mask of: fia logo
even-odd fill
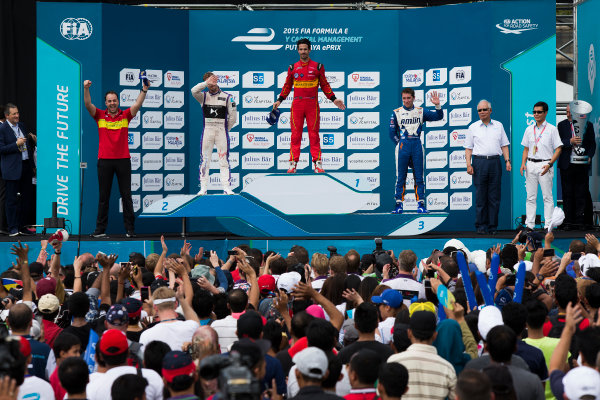
[[[125,79],[129,82],[133,82],[135,78],[134,74],[132,73],[134,72],[127,72],[125,75]]]
[[[91,36],[93,29],[92,25],[90,21],[84,18],[66,18],[61,22],[60,27],[60,32],[63,37],[68,40],[85,40]]]

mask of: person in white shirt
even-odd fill
[[[311,281],[311,285],[315,290],[320,291],[322,288],[325,281],[328,277],[329,269],[329,260],[325,254],[318,253],[314,253],[312,257],[311,263],[311,267],[313,272],[313,280]]]
[[[380,321],[378,327],[380,335],[381,341],[384,344],[389,344],[392,340],[393,336],[392,329],[395,323],[396,317],[403,305],[403,296],[399,291],[392,289],[386,289],[381,294],[381,296],[373,296],[371,300],[378,308],[380,316]]]
[[[413,271],[416,267],[417,257],[415,253],[411,250],[403,250],[398,256],[398,273],[395,277],[389,278],[389,266],[384,265],[383,272],[383,278],[382,283],[390,288],[398,291],[403,295],[404,303],[408,308],[412,300],[415,296],[419,299],[425,299],[425,289],[423,284],[417,281],[413,275]]]
[[[161,287],[154,292],[152,296],[154,310],[160,320],[158,324],[143,332],[140,337],[140,345],[145,346],[151,342],[156,340],[161,341],[169,345],[172,350],[182,350],[182,347],[185,342],[190,342],[195,331],[200,326],[199,320],[197,315],[191,306],[191,295],[189,301],[181,297],[179,303],[182,307],[186,320],[182,321],[178,319],[178,315],[176,311],[178,299],[172,289],[165,287]],[[185,278],[189,284],[189,280],[186,273],[182,274],[185,284]]]
[[[102,358],[108,369],[104,374],[91,381],[87,386],[86,390],[89,400],[103,400],[111,398],[111,389],[115,380],[121,376],[127,374],[137,374],[137,368],[127,365],[128,351],[129,346],[126,335],[121,331],[114,329],[110,329],[105,331],[100,340],[97,347],[97,354]],[[148,385],[145,390],[147,400],[163,400],[163,381],[159,374],[150,369],[142,368],[141,371],[143,377],[148,381]]]
[[[245,312],[248,305],[248,296],[244,290],[240,289],[233,289],[228,296],[228,307],[231,312],[231,314],[222,319],[216,320],[210,326],[217,332],[219,345],[222,353],[227,353],[231,345],[238,340],[236,332],[237,332],[237,321],[241,315]]]
[[[542,192],[544,207],[544,215],[545,229],[549,226],[553,211],[554,205],[552,186],[554,171],[552,167],[559,157],[563,145],[557,128],[546,121],[548,110],[548,104],[544,102],[539,102],[534,105],[533,114],[536,123],[529,125],[526,129],[521,143],[524,147],[520,172],[522,176],[525,172],[527,197],[526,204],[526,224],[528,228],[533,229],[535,224],[537,192],[539,183]]]
[[[476,189],[476,216],[475,225],[478,234],[496,234],[501,193],[502,162],[500,157],[503,156],[506,171],[511,171],[511,165],[508,146],[510,142],[501,122],[491,119],[492,106],[488,100],[481,100],[478,104],[477,109],[480,120],[470,125],[467,132],[464,145],[467,169],[467,173],[473,176],[473,182]]]

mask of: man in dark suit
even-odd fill
[[[4,112],[7,120],[0,127],[0,167],[6,190],[6,200],[5,207],[9,236],[16,236],[20,234],[30,234],[24,226],[24,221],[32,206],[33,190],[32,180],[33,176],[33,150],[34,146],[23,123],[19,122],[19,110],[14,104],[6,104]],[[17,196],[18,193],[22,194],[18,200]]]
[[[584,155],[588,156],[590,161],[595,153],[596,145],[593,126],[588,120],[583,138],[576,136],[572,122],[572,117],[569,106],[567,106],[567,119],[560,122],[557,126],[563,147],[558,163],[560,171],[563,206],[565,217],[563,225],[564,229],[583,229],[592,222],[584,217],[586,209],[591,207],[591,196],[589,190],[589,177],[590,163],[586,164],[575,164],[570,161],[573,146],[579,146],[585,149]]]

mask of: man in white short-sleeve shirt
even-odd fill
[[[559,133],[556,127],[546,121],[548,110],[548,104],[544,102],[539,102],[534,105],[533,115],[536,123],[528,126],[525,131],[521,144],[524,146],[520,171],[522,176],[525,171],[527,196],[526,205],[526,227],[533,229],[535,225],[537,189],[539,183],[543,195],[545,228],[548,228],[552,216],[554,205],[552,190],[552,184],[554,173],[553,166],[560,154],[562,143]]]
[[[469,126],[464,143],[467,169],[467,173],[473,176],[473,183],[476,189],[476,215],[475,226],[478,234],[496,234],[501,195],[501,187],[502,167],[504,163],[506,171],[511,171],[511,166],[508,147],[509,141],[503,126],[501,122],[491,119],[492,106],[488,100],[481,100],[478,104],[477,109],[480,121],[475,122]]]

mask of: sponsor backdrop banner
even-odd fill
[[[511,141],[513,173],[503,173],[501,228],[511,228],[513,217],[524,211],[524,179],[518,173],[522,148],[519,144],[527,123],[525,115],[536,101],[545,100],[554,108],[554,95],[544,87],[554,87],[554,12],[548,0],[531,0],[482,3],[397,11],[260,11],[188,11],[91,4],[39,3],[38,8],[38,34],[41,40],[80,63],[81,79],[93,79],[92,102],[103,108],[103,92],[113,89],[119,94],[123,109],[134,101],[140,88],[137,72],[146,69],[153,84],[139,115],[130,125],[134,205],[138,213],[153,202],[169,194],[195,193],[198,189],[199,142],[203,124],[200,106],[188,91],[209,70],[217,72],[221,88],[234,96],[238,105],[238,122],[231,130],[230,162],[235,193],[264,174],[285,172],[288,166],[290,139],[289,115],[292,95],[281,105],[282,116],[273,128],[264,121],[268,111],[281,90],[289,65],[299,60],[294,42],[305,36],[313,42],[311,58],[322,64],[336,96],[345,100],[347,110],[340,111],[320,93],[321,144],[325,171],[355,173],[357,187],[367,181],[378,195],[360,211],[389,213],[394,205],[395,168],[394,145],[388,134],[391,111],[401,105],[401,87],[412,87],[416,92],[416,105],[432,109],[431,92],[439,92],[445,119],[426,125],[422,137],[425,153],[425,180],[428,209],[451,213],[438,230],[473,230],[475,199],[471,176],[466,173],[463,143],[467,126],[477,120],[477,100],[487,98],[493,103],[493,118],[502,121]],[[95,124],[78,98],[81,109],[81,158],[88,162],[84,191],[83,233],[94,229],[97,201],[96,159],[98,138]],[[117,202],[119,195],[113,194],[109,232],[123,230]],[[298,172],[311,172],[308,138],[305,131]],[[415,210],[414,181],[409,170],[405,210]],[[210,189],[220,189],[216,149],[211,164]],[[138,232],[157,232],[156,223],[140,219],[136,221]],[[39,126],[52,127],[47,134],[52,137],[57,118],[50,112]],[[49,89],[42,104],[56,104],[57,93]],[[161,225],[161,231],[178,230],[178,221]],[[189,230],[203,230],[202,222],[191,220]],[[39,172],[55,182],[55,170]],[[38,195],[41,209],[52,199]],[[515,57],[535,49],[534,57]],[[56,151],[41,156],[56,161]],[[57,76],[72,74],[66,70],[54,70]],[[43,190],[54,194],[56,187],[47,186]]]
[[[600,145],[600,80],[599,76],[600,70],[600,30],[597,29],[597,18],[593,17],[599,15],[600,11],[600,0],[589,0],[582,3],[577,6],[577,30],[578,48],[577,71],[578,77],[577,98],[588,102],[593,106],[593,110],[588,120],[593,124],[596,137],[597,146]],[[592,160],[592,178],[590,181],[590,190],[593,201],[600,201],[600,158],[597,150],[596,155]]]

